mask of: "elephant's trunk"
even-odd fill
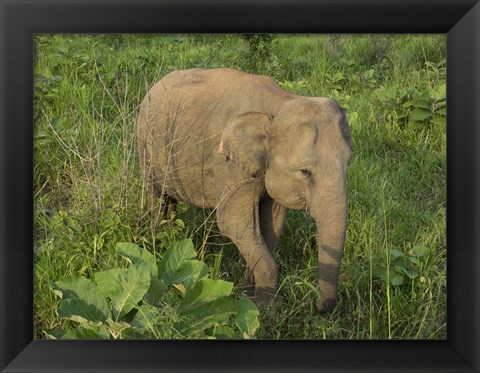
[[[338,189],[338,183],[335,192],[331,193],[333,188],[325,188],[315,199],[310,210],[311,215],[315,219],[317,226],[318,263],[320,300],[318,302],[318,307],[320,311],[330,311],[335,305],[337,298],[337,292],[340,268],[344,248],[347,214],[347,202],[345,186],[344,180]]]

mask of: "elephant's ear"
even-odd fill
[[[218,152],[224,155],[226,159],[231,161],[246,171],[251,176],[255,177],[264,173],[266,169],[267,165],[269,150],[269,130],[271,119],[267,114],[255,112],[249,112],[240,115],[234,118],[230,119],[223,133],[219,147]]]

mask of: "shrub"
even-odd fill
[[[233,283],[209,278],[207,264],[194,259],[197,255],[191,240],[185,239],[174,243],[165,253],[162,260],[157,264],[155,257],[148,251],[132,243],[118,243],[115,250],[130,263],[127,268],[117,268],[96,272],[93,279],[82,276],[74,275],[63,278],[55,283],[54,292],[61,298],[57,311],[59,317],[72,322],[63,329],[51,330],[47,332],[49,337],[59,339],[70,339],[169,338],[194,338],[247,339],[254,338],[259,325],[259,312],[255,304],[245,296],[237,300],[232,297]]]

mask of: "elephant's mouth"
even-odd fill
[[[299,195],[299,200],[298,202],[300,206],[299,210],[307,211],[308,208],[306,200],[304,195],[302,194]]]
[[[302,198],[301,202],[302,206],[298,209],[304,211],[308,211],[308,207],[307,202],[305,199],[306,198],[302,196]]]
[[[290,209],[306,211],[308,210],[308,206],[304,195],[300,194],[299,194],[294,198],[282,200],[278,202],[285,207]]]

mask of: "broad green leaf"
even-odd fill
[[[417,277],[418,277],[419,274],[415,271],[411,270],[407,270],[406,268],[403,268],[403,273],[408,277],[411,279],[413,279]]]
[[[100,325],[86,324],[76,328],[68,331],[64,330],[59,330],[49,331],[48,335],[55,339],[109,339],[109,334],[104,325]]]
[[[44,332],[48,338],[49,339],[62,339],[62,338],[67,332],[67,331],[60,329],[51,329],[44,331]]]
[[[183,220],[180,219],[176,219],[175,222],[176,225],[183,229],[184,227],[185,229],[185,222],[184,224]]]
[[[421,107],[422,103],[427,104],[429,105],[432,100],[433,100],[434,92],[433,90],[429,88],[430,89],[425,90],[421,95],[416,98],[415,102],[415,106],[417,106]],[[425,108],[430,108],[430,106],[428,106]]]
[[[111,298],[116,320],[122,317],[132,310],[142,299],[150,287],[151,281],[149,264],[142,262],[144,263],[135,264],[129,267],[127,272],[120,274],[119,278],[119,282],[121,285],[121,289],[120,293],[117,293],[115,298]]]
[[[47,134],[44,130],[40,129],[39,129],[35,131],[34,140],[34,145],[38,147],[40,147],[46,145],[52,141],[53,140],[51,136]]]
[[[113,269],[97,272],[94,275],[95,282],[102,293],[107,297],[111,297],[111,294],[115,294],[119,292],[120,283],[119,283],[118,279],[120,275],[126,273],[128,269],[126,268],[113,268]]]
[[[430,67],[434,72],[438,73],[438,69],[437,65],[431,62],[427,61],[426,63],[425,61],[425,66]]]
[[[430,111],[419,108],[415,108],[410,114],[410,120],[414,121],[415,122],[420,122],[425,120],[430,117],[431,113]]]
[[[442,83],[444,84],[440,84],[434,87],[435,93],[435,98],[437,102],[440,101],[442,101],[446,99],[446,83]]]
[[[186,289],[184,285],[182,284],[173,284],[173,288],[176,289],[183,299],[186,293]]]
[[[348,117],[349,122],[353,124],[356,124],[358,122],[359,116],[358,112],[349,112]]]
[[[440,67],[444,67],[446,64],[446,59],[441,60],[439,63],[438,62],[436,66],[440,68]]]
[[[401,274],[405,268],[405,264],[403,263],[401,264],[396,264],[394,265],[394,269],[396,272]]]
[[[172,279],[174,284],[178,284],[182,283],[187,290],[191,288],[197,281],[207,276],[208,268],[206,264],[200,261],[196,260],[187,260],[181,264],[175,273]]]
[[[388,99],[392,100],[396,100],[397,98],[397,92],[395,88],[395,87],[390,86],[388,87],[383,87],[379,89],[376,91],[381,101],[387,101]]]
[[[404,278],[402,275],[398,274],[393,274],[390,278],[390,284],[393,286],[398,286],[404,283]]]
[[[63,127],[63,123],[61,117],[57,116],[51,120],[51,125],[54,130],[54,131],[58,133],[58,132],[62,131]]]
[[[195,258],[197,254],[194,248],[193,243],[191,239],[186,239],[175,242],[166,252],[159,266],[159,275],[165,282],[170,287],[174,282],[174,277],[176,272],[185,261]]]
[[[435,114],[437,114],[437,116],[444,117],[448,116],[447,115],[447,111],[446,107],[438,107],[440,108],[435,108]],[[444,120],[442,120],[439,122],[443,125],[447,124],[444,122],[446,121],[442,118],[439,118]]]
[[[408,258],[410,262],[416,265],[419,265],[420,263],[419,259],[417,258],[419,257],[413,256],[409,256]]]
[[[429,248],[422,246],[415,246],[413,249],[414,254],[418,257],[422,257],[426,255],[429,251]]]
[[[221,297],[225,297],[231,294],[233,287],[233,283],[220,280],[206,279],[202,279],[195,284],[186,294],[185,298],[181,302],[178,309],[181,314],[213,301]]]
[[[128,323],[120,321],[113,321],[112,319],[108,319],[107,321],[109,329],[112,335],[115,339],[118,339],[122,331],[131,328],[131,325]]]
[[[132,265],[125,271],[119,272],[116,285],[112,286],[108,295],[111,301],[113,310],[113,320],[117,321],[137,306],[150,287],[150,269],[148,264],[144,262]]]
[[[142,304],[139,308],[137,312],[130,323],[133,328],[139,331],[148,330],[154,330],[155,326],[156,318],[159,312],[159,309],[150,305],[146,304]]]
[[[56,289],[53,289],[52,292],[61,299],[63,298],[63,294],[60,290]]]
[[[387,275],[385,267],[384,267],[380,265],[376,265],[373,269],[373,276],[385,282],[387,281]]]
[[[109,313],[103,311],[98,308],[96,304],[87,304],[85,300],[76,298],[68,298],[61,301],[57,310],[59,317],[81,323],[104,321],[109,317]],[[111,312],[107,307],[108,312]]]
[[[369,80],[373,78],[375,71],[374,69],[371,69],[364,72],[364,80]]]
[[[438,102],[433,105],[433,109],[437,114],[446,115],[446,102],[444,101],[440,102]]]
[[[391,256],[394,258],[404,257],[405,255],[404,253],[398,250],[394,249],[393,248],[390,252]]]
[[[414,102],[414,107],[420,109],[425,109],[428,113],[431,109],[431,105],[429,99],[428,101],[429,96],[427,92],[425,95],[427,97],[418,99]]]
[[[138,263],[145,262],[149,264],[150,270],[152,277],[158,277],[158,270],[155,257],[148,251],[133,243],[117,243],[116,248],[117,253],[121,255],[130,259],[134,263]]]
[[[235,313],[237,306],[237,301],[231,298],[225,296],[216,299],[210,302],[190,310],[182,315],[182,320],[175,324],[175,328],[183,335],[194,335],[204,331],[209,328],[221,325],[227,322],[230,316]]]
[[[168,289],[167,285],[165,284],[163,280],[155,279],[151,279],[150,287],[149,288],[143,299],[143,300],[151,305],[157,305],[161,300],[163,296],[166,292]]]
[[[62,292],[63,298],[59,308],[59,313],[60,317],[70,318],[73,316],[78,316],[87,320],[95,322],[100,320],[105,321],[112,315],[106,298],[93,282],[85,277],[73,275],[56,282],[55,284],[58,290]]]
[[[217,339],[223,340],[238,339],[239,337],[235,331],[230,327],[225,325],[221,326],[219,326],[214,328],[213,332],[213,336]]]
[[[249,298],[243,297],[238,303],[237,314],[235,320],[236,325],[240,329],[243,339],[251,339],[255,334],[260,325],[259,318],[259,311],[257,307]]]
[[[334,77],[335,82],[336,81],[340,81],[345,79],[345,77],[343,73],[341,72],[336,72],[333,77]]]
[[[96,287],[89,279],[83,276],[75,275],[70,275],[72,276],[65,277],[55,283],[55,290],[59,290],[62,294],[62,299],[71,298],[81,298],[81,295],[86,293],[87,291],[91,290]]]
[[[66,332],[62,337],[62,339],[88,339],[92,340],[97,339],[105,339],[105,337],[99,333],[91,329],[81,328],[76,328]]]
[[[100,338],[105,339],[109,339],[110,337],[110,335],[105,325],[103,324],[96,324],[98,325],[93,324],[89,324],[87,325],[83,325],[80,327],[94,331]]]
[[[114,320],[118,320],[132,310],[146,294],[150,289],[149,300],[154,301],[156,296],[161,296],[159,293],[161,285],[157,280],[150,280],[150,267],[148,263],[144,262],[140,262],[131,266],[127,269],[123,268],[116,268],[109,270],[95,273],[95,280],[102,293],[110,299],[112,304]]]

